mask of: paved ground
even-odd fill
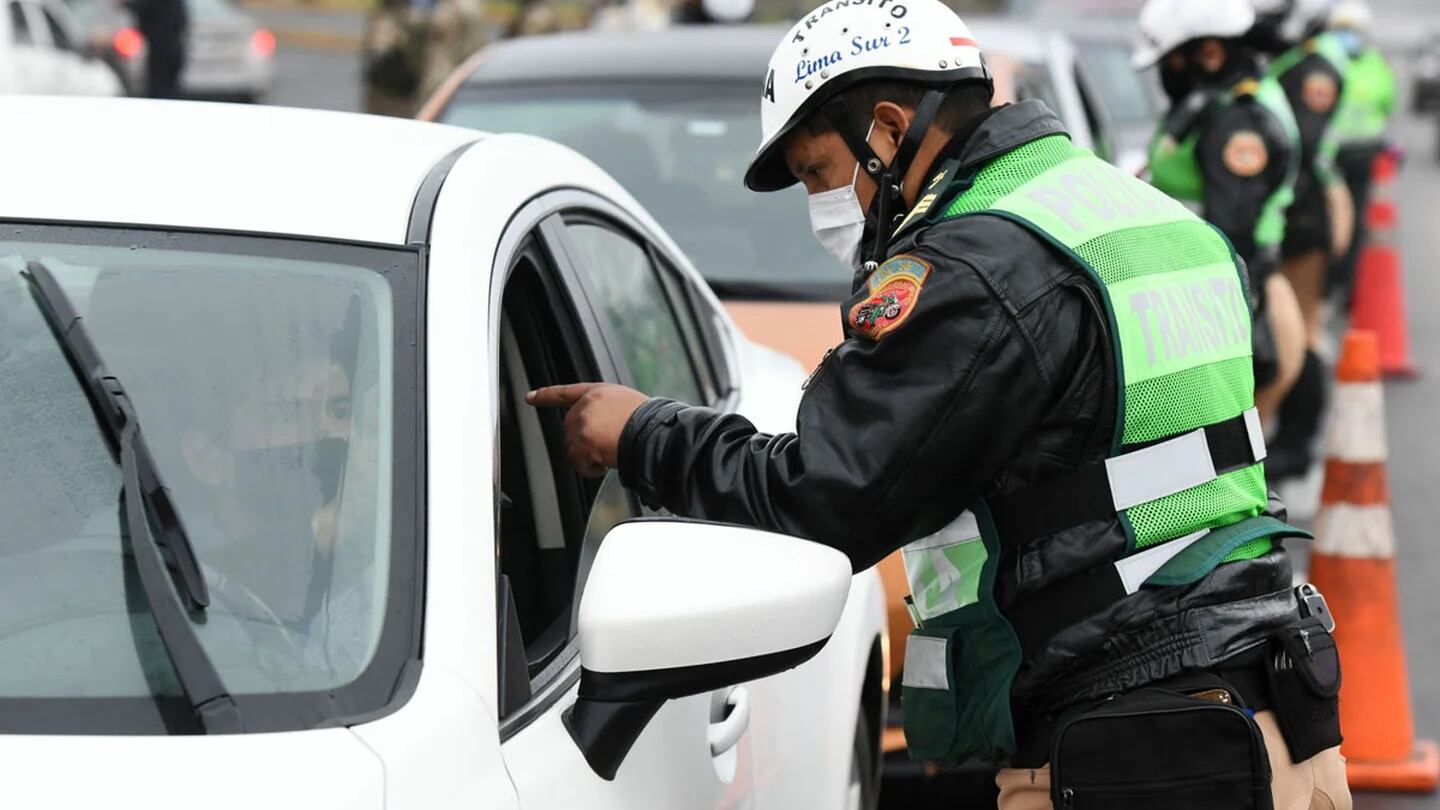
[[[251,8],[248,12],[277,33],[276,72],[275,87],[268,101],[278,105],[353,111],[361,110],[359,59],[356,48],[365,19],[358,13],[295,11],[272,8]]]
[[[1419,381],[1387,385],[1387,410],[1391,449],[1391,483],[1399,547],[1402,611],[1408,647],[1417,730],[1430,737],[1440,736],[1440,601],[1436,588],[1440,577],[1440,536],[1434,516],[1436,481],[1440,479],[1440,428],[1435,417],[1440,397],[1440,319],[1433,314],[1440,291],[1440,213],[1440,163],[1436,159],[1436,123],[1405,118],[1396,133],[1411,154],[1400,183],[1402,242],[1409,296],[1411,334],[1417,361],[1426,374]],[[262,22],[280,32],[280,48],[277,53],[277,84],[270,103],[344,110],[360,109],[359,62],[351,46],[364,24],[360,14],[286,11],[272,8],[251,10]],[[1440,27],[1435,0],[1377,0],[1380,36],[1398,45],[1411,43],[1427,30]],[[1356,797],[1359,810],[1411,810],[1415,808],[1440,808],[1440,797],[1405,798],[1369,795]],[[949,807],[949,803],[935,802],[932,807]]]

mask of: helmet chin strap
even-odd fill
[[[948,94],[948,90],[934,89],[927,92],[920,103],[893,160],[888,166],[876,154],[866,139],[852,127],[843,99],[839,96],[834,97],[818,110],[830,123],[856,157],[861,167],[877,185],[877,192],[868,213],[875,218],[875,237],[869,255],[863,262],[866,272],[872,270],[887,258],[889,243],[895,229],[906,213],[902,187],[904,179],[943,102]]]

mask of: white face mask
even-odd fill
[[[812,230],[821,245],[847,267],[855,268],[859,265],[866,215],[859,202],[855,189],[859,168],[858,160],[850,185],[810,195],[808,199]],[[867,142],[874,128],[873,121],[866,137]]]

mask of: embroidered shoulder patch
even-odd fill
[[[915,308],[922,287],[932,268],[929,263],[913,256],[901,255],[888,260],[873,272],[866,282],[868,296],[853,307],[849,314],[849,322],[858,331],[873,340],[877,340],[900,326]]]
[[[1260,175],[1269,164],[1268,151],[1261,136],[1254,131],[1240,131],[1232,135],[1223,150],[1223,162],[1227,169],[1237,177],[1250,178]]]

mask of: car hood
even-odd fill
[[[760,431],[766,433],[785,433],[794,431],[805,375],[804,369],[789,356],[746,339],[740,339],[738,343],[740,380],[742,395],[735,410],[751,420]]]
[[[1,793],[7,806],[168,810],[231,810],[290,807],[312,810],[380,810],[384,805],[384,771],[377,756],[347,729],[330,729],[288,733],[155,737],[109,737],[0,735],[0,762],[4,763]]]

